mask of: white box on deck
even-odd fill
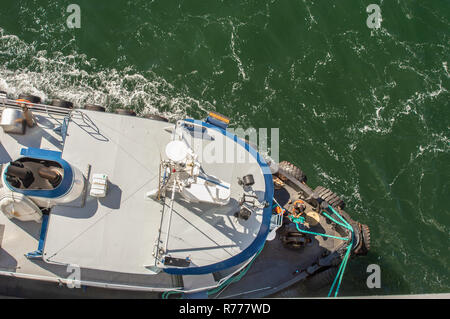
[[[94,173],[92,182],[91,187],[90,195],[94,197],[101,198],[105,197],[107,193],[108,183],[108,176],[105,174],[95,174]]]

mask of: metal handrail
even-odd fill
[[[54,106],[43,104],[34,103],[22,101],[12,100],[14,99],[2,98],[0,95],[0,106],[16,108],[17,109],[22,109],[21,105],[25,105],[29,107],[31,111],[41,111],[45,112],[50,115],[49,113],[60,114],[66,114],[66,115],[70,114],[74,110],[72,109],[64,108],[62,107]]]

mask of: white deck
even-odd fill
[[[172,124],[133,117],[84,110],[73,116],[67,134],[63,151],[63,159],[85,172],[87,167],[91,166],[91,175],[97,173],[108,174],[110,182],[108,197],[99,200],[88,195],[84,208],[55,206],[51,211],[43,258],[48,262],[27,260],[23,254],[36,250],[40,225],[9,220],[0,213],[0,224],[6,225],[0,256],[0,270],[55,277],[67,277],[65,265],[72,264],[80,266],[88,280],[120,284],[160,287],[168,287],[172,285],[169,274],[162,273],[158,275],[141,277],[153,273],[148,267],[156,265],[152,254],[162,219],[161,238],[165,239],[168,216],[162,216],[163,206],[160,202],[146,199],[145,194],[158,186],[158,170],[160,158],[165,156],[163,150],[172,137],[165,129]],[[193,205],[176,196],[168,243],[168,252],[172,257],[183,258],[190,257],[193,266],[205,266],[223,261],[240,253],[252,243],[258,233],[263,213],[253,214],[248,221],[241,221],[233,216],[238,206],[237,201],[242,193],[242,187],[237,184],[237,178],[249,174],[254,174],[256,182],[254,188],[261,198],[265,191],[264,179],[258,164],[254,162],[241,164],[202,164],[204,170],[231,184],[232,199],[228,205],[222,207],[205,204]],[[39,124],[22,136],[6,135],[0,129],[0,163],[6,163],[19,157],[21,147],[33,147],[62,151],[62,138],[51,130],[63,118],[53,119],[47,115],[36,114]],[[243,154],[247,152],[239,145],[237,150]],[[218,134],[215,138],[226,138]]]
[[[167,123],[152,121],[147,120],[96,112],[86,112],[85,116],[75,115],[68,128],[63,158],[84,172],[90,164],[92,174],[98,173],[107,174],[110,182],[108,195],[103,199],[98,199],[88,196],[84,209],[57,206],[51,212],[43,258],[48,262],[67,264],[75,264],[88,268],[131,273],[149,273],[145,266],[154,264],[152,250],[160,219],[161,204],[145,199],[145,192],[158,186],[158,162],[154,159],[159,157],[159,150],[170,137],[170,133],[160,136]],[[97,128],[94,128],[87,117],[94,121]],[[155,134],[159,136],[158,140],[154,138]]]

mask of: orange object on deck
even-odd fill
[[[276,206],[275,211],[277,214],[283,214],[284,212],[284,211],[280,206]]]
[[[19,105],[24,105],[24,102],[25,103],[29,103],[27,104],[25,104],[26,106],[33,106],[29,104],[31,104],[32,104],[32,102],[28,100],[22,99],[17,99],[16,102],[23,102],[21,103],[16,103]]]

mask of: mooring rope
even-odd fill
[[[330,297],[337,282],[336,290],[334,296],[337,297],[347,263],[351,253],[351,249],[353,245],[353,235],[354,231],[352,226],[330,205],[328,207],[330,211],[338,217],[342,222],[342,223],[338,221],[325,212],[322,212],[323,215],[331,220],[337,224],[351,231],[350,232],[351,238],[345,237],[339,237],[326,234],[318,233],[305,230],[299,228],[299,224],[303,224],[305,220],[302,217],[298,218],[290,216],[291,221],[295,223],[296,227],[299,232],[319,236],[328,237],[340,240],[344,240],[347,241],[351,239],[350,243],[347,247],[346,252],[342,260],[337,274],[335,278],[328,294],[328,297]]]

